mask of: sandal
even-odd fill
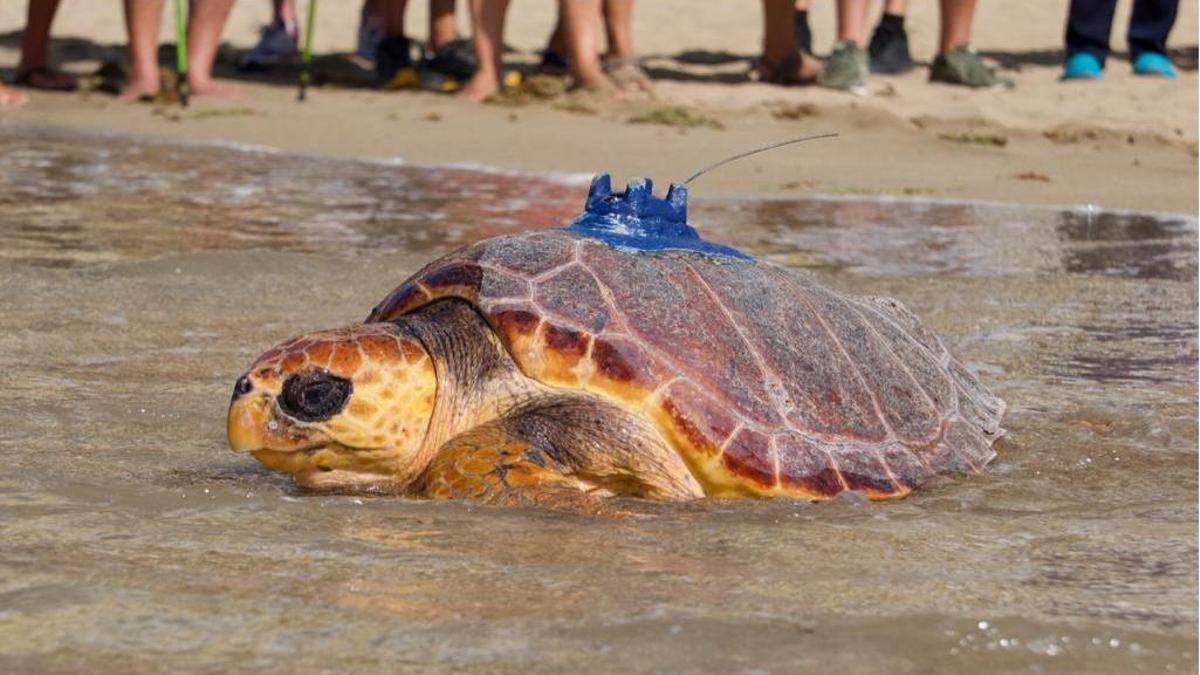
[[[629,91],[649,91],[652,86],[652,80],[641,65],[641,59],[637,57],[606,57],[602,63],[602,69],[619,89]]]
[[[14,84],[34,89],[50,91],[76,91],[79,86],[78,79],[70,73],[53,69],[45,65],[38,65],[17,73],[14,80]]]
[[[784,85],[808,85],[816,83],[821,73],[821,68],[818,62],[807,54],[798,51],[790,54],[781,61],[773,62],[761,57],[750,72],[751,79],[771,84]]]

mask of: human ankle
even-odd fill
[[[899,31],[903,30],[905,18],[903,14],[890,14],[885,12],[881,17],[878,24],[879,29]]]

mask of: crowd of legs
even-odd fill
[[[459,34],[456,0],[430,0],[428,38],[421,44],[408,39],[405,21],[408,0],[364,0],[355,54],[375,64],[380,86],[390,88],[419,84],[478,102],[498,94],[514,80],[504,64],[504,34],[510,0],[465,0],[472,31],[469,39]],[[863,93],[869,73],[891,75],[913,69],[905,24],[908,0],[880,0],[881,15],[868,35],[873,0],[836,0],[835,44],[823,63],[812,54],[812,29],[808,21],[809,0],[762,0],[762,50],[749,75],[755,80],[782,85],[820,84],[833,89]],[[539,71],[569,75],[574,86],[622,96],[647,90],[651,81],[642,68],[633,42],[633,0],[558,0],[558,20],[546,43]],[[1013,83],[998,76],[969,45],[978,0],[938,0],[940,24],[935,56],[929,68],[929,80],[975,88],[1007,88]],[[1106,64],[1116,0],[1071,0],[1065,35],[1064,80],[1099,79]],[[189,0],[187,11],[187,78],[193,96],[235,97],[239,90],[212,77],[220,37],[235,0]],[[129,60],[121,99],[133,100],[155,96],[160,88],[158,41],[165,0],[124,0]],[[30,0],[13,84],[37,89],[67,91],[79,87],[75,77],[49,64],[49,35],[60,0]],[[1175,70],[1166,52],[1166,38],[1174,23],[1179,0],[1135,0],[1127,38],[1135,74],[1175,78]],[[300,23],[295,0],[272,0],[272,19],[261,39],[240,61],[242,68],[268,68],[291,60],[297,51]],[[0,106],[26,102],[24,92],[0,84]]]

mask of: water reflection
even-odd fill
[[[308,252],[403,251],[435,253],[482,238],[525,229],[560,225],[580,210],[583,191],[579,186],[514,174],[466,170],[418,168],[395,163],[316,159],[274,152],[116,140],[83,142],[47,132],[35,134],[0,131],[0,226],[10,239],[4,255],[24,262],[57,267],[191,250],[260,248]],[[691,217],[709,236],[785,264],[888,276],[931,273],[990,275],[1025,271],[1182,280],[1196,277],[1197,228],[1195,218],[973,204],[854,199],[762,200],[696,200]]]
[[[422,169],[378,163],[321,160],[257,151],[117,141],[80,143],[49,134],[31,135],[0,134],[0,227],[10,238],[3,255],[26,263],[59,267],[198,250],[266,248],[293,251],[351,251],[444,250],[488,236],[557,224],[575,212],[578,187],[502,173],[447,169]]]

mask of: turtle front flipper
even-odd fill
[[[606,499],[612,493],[566,473],[566,468],[555,462],[550,452],[524,441],[502,421],[475,428],[451,440],[438,451],[426,476],[425,493],[430,498],[472,500],[499,506],[531,505],[567,512],[613,517],[630,515],[609,504]]]

